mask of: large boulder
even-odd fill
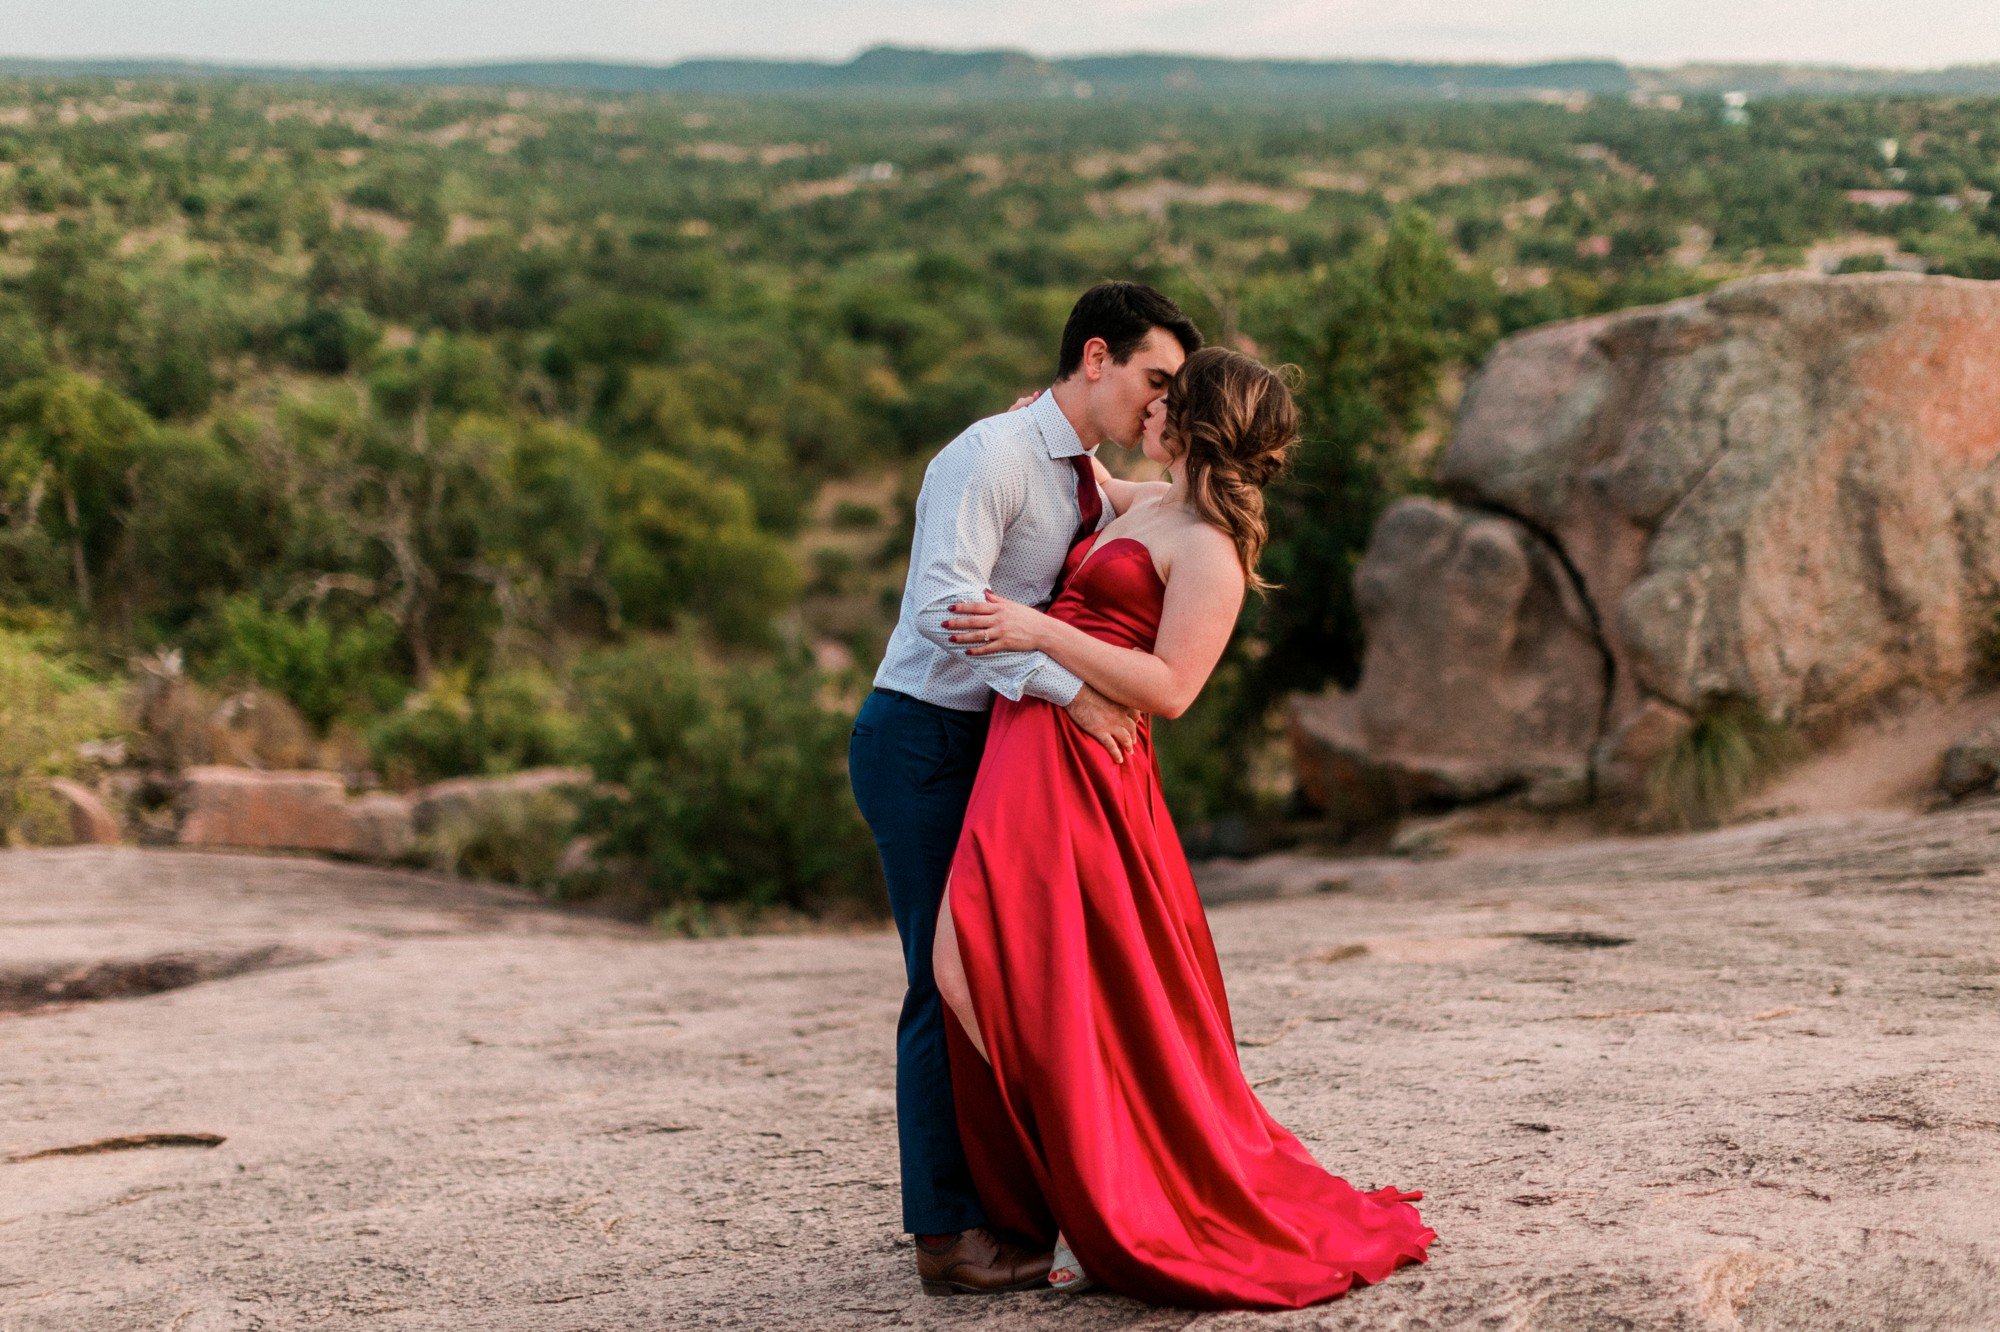
[[[350,799],[346,805],[349,843],[343,853],[359,859],[388,863],[401,862],[411,857],[417,847],[412,803],[405,797],[383,792],[376,792]]]
[[[1937,785],[1948,796],[1954,799],[1989,791],[2000,785],[2000,722],[1989,722],[1960,737],[1949,746],[1942,757]]]
[[[63,778],[51,778],[46,785],[61,804],[67,816],[71,843],[81,845],[118,843],[122,838],[119,822],[97,793],[83,784]]]
[[[179,800],[181,818],[177,838],[181,845],[313,851],[373,860],[397,860],[409,855],[415,841],[410,803],[399,797],[378,794],[350,800],[340,775],[316,771],[264,771],[216,765],[192,767],[183,772]]]
[[[1503,343],[1470,386],[1439,474],[1449,502],[1406,500],[1382,519],[1356,580],[1369,646],[1356,692],[1295,708],[1294,736],[1332,731],[1403,784],[1397,803],[1441,792],[1408,779],[1429,770],[1478,773],[1459,798],[1544,784],[1548,772],[1582,770],[1597,793],[1629,794],[1700,713],[1723,702],[1746,703],[1810,737],[1909,697],[1959,694],[1974,674],[2000,584],[2000,285],[1885,273],[1834,279],[1790,275],[1737,282],[1702,297],[1533,330]],[[1454,571],[1470,559],[1451,543],[1475,542],[1500,566],[1548,571],[1500,575],[1489,589]]]
[[[1358,607],[1369,632],[1366,671],[1359,692],[1295,701],[1290,718],[1294,749],[1307,798],[1353,822],[1407,809],[1517,794],[1536,804],[1574,803],[1584,792],[1607,682],[1604,658],[1575,582],[1549,545],[1515,522],[1425,498],[1398,504],[1379,523],[1356,579]]]

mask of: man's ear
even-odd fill
[[[1093,337],[1085,342],[1080,366],[1087,381],[1094,383],[1100,380],[1110,359],[1108,343],[1102,337]]]

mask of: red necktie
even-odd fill
[[[1095,532],[1102,513],[1102,499],[1096,480],[1093,459],[1088,454],[1077,454],[1069,459],[1077,474],[1077,498],[1080,514],[1080,522],[1072,544]]]

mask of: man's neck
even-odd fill
[[[1104,436],[1090,424],[1088,415],[1084,408],[1087,387],[1079,378],[1073,376],[1055,383],[1049,392],[1085,449],[1093,449],[1103,442]]]

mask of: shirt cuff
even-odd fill
[[[1051,659],[1045,658],[1041,664],[1032,670],[1023,683],[1023,692],[1046,700],[1060,707],[1067,708],[1084,686],[1081,679]]]

